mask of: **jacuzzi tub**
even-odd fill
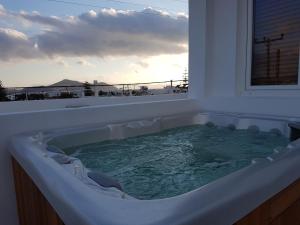
[[[236,114],[199,113],[201,114],[182,115],[160,118],[154,118],[137,121],[114,124],[101,124],[93,126],[55,131],[43,131],[23,135],[13,138],[11,152],[13,156],[23,168],[56,211],[65,224],[70,225],[153,225],[188,225],[192,224],[215,225],[227,225],[235,223],[271,197],[299,179],[300,155],[300,141],[291,142],[282,153],[273,154],[264,159],[255,159],[251,165],[247,167],[190,192],[172,198],[153,200],[138,200],[115,188],[104,188],[86,176],[86,170],[78,160],[71,160],[66,164],[62,164],[53,159],[58,155],[47,150],[49,145],[59,148],[64,148],[97,142],[104,140],[119,139],[157,132],[165,129],[196,124],[204,124],[211,122],[219,126],[233,125],[238,129],[245,129],[256,126],[263,131],[276,130],[289,137],[288,121],[278,118],[269,119],[263,117]]]

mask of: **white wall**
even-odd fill
[[[205,77],[206,69],[206,47],[205,49],[206,41],[206,19],[207,15],[206,8],[207,7],[206,0],[189,0],[189,96],[192,98],[198,99],[203,96],[205,96],[205,92],[206,76]]]
[[[192,26],[190,26],[190,79],[197,82],[191,85],[192,89],[190,95],[191,98],[196,98],[203,109],[210,111],[235,112],[273,115],[289,117],[300,117],[300,90],[282,90],[278,89],[268,90],[248,90],[246,86],[247,38],[247,30],[248,20],[247,12],[248,0],[190,0],[190,18]],[[207,10],[203,14],[203,6]]]
[[[206,58],[207,62],[206,79],[206,96],[235,96],[235,88],[233,88],[235,84],[235,74],[236,40],[237,16],[237,0],[226,0],[224,5],[224,0],[215,0],[211,1],[207,1],[207,25]]]
[[[187,94],[163,94],[165,95],[143,96],[131,96],[129,97],[125,96],[121,97],[89,97],[74,99],[64,99],[44,100],[26,101],[8,102],[4,102],[0,103],[0,115],[5,113],[28,112],[55,109],[61,109],[70,107],[75,106],[95,106],[100,105],[98,106],[117,104],[144,102],[158,101],[169,100],[182,99],[187,97]]]

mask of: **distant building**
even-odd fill
[[[8,98],[11,100],[37,100],[41,99],[62,98],[78,98],[85,97],[85,92],[84,83],[77,81],[65,79],[53,84],[48,86],[32,87],[28,87],[21,89],[14,89],[8,90]],[[116,94],[120,92],[117,88],[113,86],[103,82],[98,83],[98,81],[94,81],[94,83],[90,85],[92,90],[95,94],[95,96],[104,95],[111,95]]]
[[[95,96],[110,95],[116,95],[121,94],[121,91],[117,88],[115,86],[111,85],[108,84],[103,82],[99,82],[96,80],[95,79],[92,86],[92,90],[93,90],[95,94]]]

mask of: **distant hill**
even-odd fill
[[[63,86],[61,87],[68,86],[82,86],[83,84],[84,83],[72,80],[65,79],[63,80],[58,82],[51,85],[50,84],[50,88],[52,86],[56,86],[58,87]]]
[[[58,87],[66,87],[79,86],[83,88],[83,84],[85,83],[81,82],[67,79],[63,79],[65,80],[60,81],[49,86],[50,88],[51,86]],[[101,87],[97,87],[96,90],[97,92],[101,91],[106,92],[118,92],[119,90],[114,86],[99,86]],[[109,84],[102,82],[98,82],[97,85],[109,85]],[[90,85],[93,87],[93,84]],[[69,89],[72,90],[72,89],[73,88]],[[94,88],[93,89],[94,91]]]
[[[9,89],[8,94],[14,93],[12,94],[44,94],[46,93],[51,97],[59,96],[62,92],[71,92],[75,94],[77,95],[75,96],[81,97],[84,91],[84,83],[82,82],[66,79],[65,79],[48,86],[30,87],[25,88],[20,90],[10,90]],[[93,86],[93,84],[91,84],[92,91],[96,92],[94,93],[98,93],[101,91],[106,93],[111,92],[117,93],[120,92],[115,86]],[[100,82],[96,84],[99,85],[107,85],[109,84],[102,82]]]

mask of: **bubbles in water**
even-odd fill
[[[276,129],[272,129],[271,128],[270,133],[276,136],[281,136],[282,134],[280,130],[275,128]]]
[[[236,130],[236,126],[233,124],[229,124],[227,127],[228,129],[233,131]]]
[[[240,130],[216,127],[213,123],[202,126],[199,125],[168,130],[160,133],[121,140],[99,142],[99,143],[82,146],[76,148],[64,149],[68,153],[74,153],[82,162],[89,169],[103,172],[116,179],[122,184],[125,192],[139,199],[155,199],[171,197],[188,192],[251,164],[252,159],[263,158],[265,159],[277,150],[282,146],[286,146],[288,142],[287,138],[264,132],[260,132],[256,129]]]
[[[207,122],[205,125],[208,127],[215,127],[215,124],[212,122]]]
[[[248,131],[254,133],[259,133],[259,127],[254,125],[252,125],[248,127]]]

